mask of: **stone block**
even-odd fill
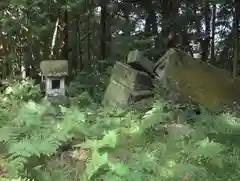
[[[138,70],[134,69],[128,65],[117,61],[113,69],[112,70],[112,74],[111,78],[114,80],[115,80],[125,86],[134,91],[141,90],[150,90],[154,88],[151,77],[146,73]]]
[[[118,106],[122,108],[124,108],[133,103],[141,100],[146,98],[153,97],[154,94],[153,91],[149,90],[144,90],[134,91],[125,86],[113,79],[111,79],[109,84],[106,90],[103,101],[102,102],[103,105],[111,105]]]
[[[153,62],[152,62],[145,57],[141,51],[137,50],[132,50],[134,51],[130,51],[127,58],[127,63],[133,67],[133,68],[147,72],[147,73],[153,77],[155,77],[154,68],[155,67]]]

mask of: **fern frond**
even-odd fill
[[[18,177],[20,178],[12,179],[4,178],[0,178],[0,181],[35,181],[32,179],[24,178]]]

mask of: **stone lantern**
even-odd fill
[[[48,97],[65,97],[66,93],[66,78],[68,74],[68,62],[65,60],[45,60],[40,63],[40,67],[42,74],[42,81],[44,82],[45,86],[45,96]]]

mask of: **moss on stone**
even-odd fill
[[[233,103],[240,104],[240,95],[239,97],[240,89],[240,78],[232,78],[231,74],[228,72],[210,65],[202,61],[197,60],[193,58],[184,52],[176,49],[170,49],[166,54],[164,62],[164,76],[171,87],[170,89],[174,88],[174,87],[184,95],[191,98],[191,99],[205,107],[211,109],[216,109],[221,107],[225,105],[228,107],[233,105]]]
[[[40,63],[40,68],[44,76],[64,76],[68,75],[68,62],[65,60],[45,60]]]

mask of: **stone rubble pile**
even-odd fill
[[[138,50],[134,50],[129,53],[127,59],[126,63],[121,62],[117,61],[112,70],[112,75],[111,73],[110,81],[101,104],[106,105],[116,106],[124,108],[129,106],[140,101],[147,100],[153,100],[154,94],[153,90],[154,86],[153,84],[153,80],[156,76],[154,63],[147,59],[143,54],[143,53]]]

